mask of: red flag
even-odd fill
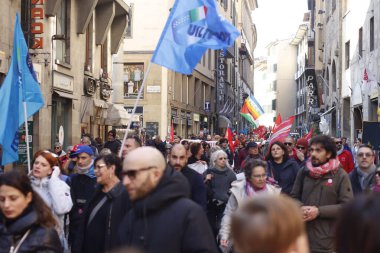
[[[274,124],[273,129],[272,128],[273,133],[275,132],[277,127],[282,123],[282,118],[280,114],[280,112],[276,118],[276,120]]]
[[[279,125],[278,126],[273,132],[270,138],[270,144],[276,141],[283,141],[284,138],[288,136],[291,130],[292,125],[295,119],[295,116],[290,116],[290,117]]]
[[[311,128],[309,132],[307,132],[309,133],[305,135],[304,137],[308,142],[311,138],[313,133],[313,128]]]
[[[253,130],[253,133],[257,135],[258,135],[259,139],[264,138],[267,132],[267,128],[265,126],[261,125],[259,127]]]
[[[174,142],[174,129],[173,122],[171,122],[170,135],[170,142]]]
[[[232,153],[234,153],[233,137],[233,135],[231,129],[228,127],[225,134],[225,138],[228,140],[230,148]]]

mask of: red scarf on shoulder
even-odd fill
[[[314,178],[318,179],[330,172],[334,173],[332,174],[336,173],[339,167],[340,163],[338,159],[339,158],[331,159],[326,163],[320,166],[314,167],[311,162],[311,158],[309,158],[306,163],[306,166],[309,171],[309,175]]]

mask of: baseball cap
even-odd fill
[[[246,149],[247,147],[248,149],[252,147],[255,148],[253,147],[258,147],[258,144],[256,142],[252,141],[251,141],[246,145]]]
[[[86,145],[75,145],[71,152],[70,157],[71,158],[73,158],[77,156],[81,153],[86,153],[91,156],[95,155],[94,154],[90,146]]]

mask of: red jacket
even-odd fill
[[[354,168],[354,161],[352,156],[350,152],[346,150],[342,150],[344,151],[339,155],[338,154],[338,158],[344,170],[348,173],[350,173]]]

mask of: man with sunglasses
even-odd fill
[[[310,246],[310,252],[334,252],[334,227],[336,219],[339,217],[342,206],[353,198],[352,188],[351,183],[347,174],[343,169],[337,157],[336,146],[333,139],[326,135],[319,135],[311,139],[309,147],[310,159],[307,160],[305,166],[299,170],[291,193],[292,197],[300,201],[303,218],[305,222]]]
[[[119,234],[120,247],[133,247],[148,253],[171,252],[169,253],[190,252],[206,252],[217,253],[216,244],[207,220],[206,215],[201,206],[189,199],[190,192],[189,185],[186,178],[180,173],[167,166],[165,160],[160,151],[152,147],[140,147],[130,152],[123,162],[122,181],[127,190],[134,207],[127,213],[120,225]]]
[[[338,158],[344,170],[348,173],[350,173],[354,168],[355,167],[354,160],[350,151],[344,149],[343,143],[341,138],[338,137],[334,138],[334,139],[336,146]]]
[[[361,144],[358,148],[356,155],[357,162],[357,166],[349,175],[353,190],[354,195],[357,195],[363,192],[367,192],[373,187],[375,183],[375,179],[376,167],[374,164],[374,160],[375,158],[373,150],[371,146],[365,144]]]
[[[56,142],[54,145],[54,153],[59,157],[65,156],[66,154],[66,153],[64,150],[63,152],[62,145],[60,142]]]

